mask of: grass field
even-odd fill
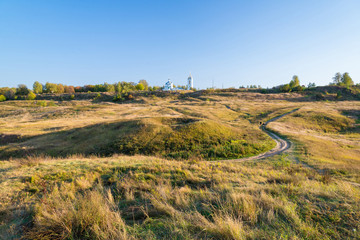
[[[268,94],[236,92],[208,92],[186,96],[181,95],[164,97],[145,96],[135,101],[121,104],[106,102],[76,101],[7,101],[0,104],[0,239],[245,239],[360,239],[360,187],[355,184],[360,184],[360,103],[356,101],[333,102],[329,101],[302,101],[302,96],[295,94]],[[287,153],[262,160],[238,163],[216,162],[211,160],[245,157],[258,154],[272,148],[276,144],[259,129],[259,123],[298,108],[296,112],[269,124],[269,128],[292,141],[294,145]]]

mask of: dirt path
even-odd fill
[[[300,109],[298,108],[289,112],[276,117],[269,120],[260,127],[261,131],[262,130],[267,134],[276,142],[276,146],[274,148],[267,152],[254,156],[245,158],[237,159],[222,160],[212,161],[213,162],[240,162],[252,160],[257,160],[270,157],[276,155],[283,153],[291,147],[291,142],[287,140],[282,138],[276,134],[267,130],[266,128],[267,124],[268,124],[279,119],[296,111]],[[297,162],[299,164],[301,164],[305,167],[310,168],[316,171],[320,174],[325,174],[320,170],[315,168],[305,163],[298,161]],[[355,182],[345,181],[343,181],[357,187],[360,187],[360,184]]]
[[[216,162],[240,162],[252,160],[257,160],[269,157],[280,154],[287,150],[291,147],[291,142],[286,140],[282,138],[276,134],[267,130],[266,129],[267,124],[268,124],[294,112],[298,110],[298,108],[289,112],[276,117],[269,120],[260,127],[261,131],[262,130],[268,135],[276,142],[276,146],[272,149],[269,151],[255,156],[244,158],[237,159],[221,160],[213,161]]]

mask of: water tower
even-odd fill
[[[187,90],[191,90],[193,87],[193,78],[191,74],[190,72],[190,74],[187,81]]]

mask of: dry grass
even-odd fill
[[[98,239],[354,239],[360,239],[360,189],[347,181],[360,182],[359,168],[360,154],[359,118],[360,104],[356,102],[302,102],[294,100],[301,97],[287,94],[264,95],[257,93],[214,93],[181,99],[173,98],[144,98],[142,103],[121,104],[103,103],[92,103],[84,101],[58,102],[42,107],[28,101],[0,103],[0,133],[23,136],[17,141],[1,146],[0,150],[29,150],[45,146],[54,153],[53,158],[26,154],[22,157],[0,161],[0,239]],[[298,112],[270,124],[270,128],[291,139],[295,144],[293,151],[287,154],[260,161],[239,163],[225,163],[203,162],[198,159],[187,161],[172,161],[161,158],[137,155],[132,157],[119,155],[105,158],[83,154],[89,146],[98,146],[121,135],[126,136],[128,131],[116,132],[117,123],[131,121],[165,125],[160,119],[197,119],[201,122],[213,122],[220,125],[238,129],[249,138],[259,139],[262,135],[258,128],[258,124],[295,108],[301,108]],[[74,152],[82,154],[61,158]],[[180,127],[170,124],[169,129]],[[92,140],[87,136],[96,136]]]
[[[340,102],[336,103],[312,103],[307,105],[296,113],[285,117],[279,121],[271,123],[269,127],[274,130],[291,138],[296,144],[297,159],[316,169],[323,172],[329,172],[338,178],[345,178],[360,183],[360,143],[359,122],[360,116],[356,114],[360,109],[360,104],[357,102]]]
[[[59,189],[55,187],[50,194],[42,198],[41,202],[36,205],[34,212],[35,216],[33,226],[25,233],[25,237],[29,239],[130,239],[127,233],[125,224],[119,213],[110,190],[104,191],[100,185],[97,190],[87,191],[82,194],[77,194],[73,186],[66,184]]]
[[[4,228],[0,228],[1,236],[5,236],[9,229],[14,229],[21,234],[33,239],[115,239],[128,238],[151,239],[176,239],[180,238],[201,239],[277,239],[281,237],[307,239],[335,239],[359,237],[360,189],[340,180],[324,181],[322,175],[291,162],[289,157],[277,158],[261,162],[250,162],[245,164],[171,161],[140,156],[131,157],[120,156],[109,158],[80,158],[44,160],[40,165],[20,165],[14,161],[1,166],[1,171],[7,176],[13,176],[13,179],[2,178],[0,187],[7,190],[1,193],[2,211],[19,206],[27,211],[28,220],[13,222],[20,216],[11,211],[3,220]],[[27,226],[23,232],[19,231],[23,225]]]

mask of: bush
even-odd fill
[[[35,104],[38,106],[45,107],[47,106],[47,102],[45,101],[39,101]]]
[[[143,91],[145,88],[143,84],[142,83],[138,83],[136,86],[136,89],[140,91]]]
[[[36,94],[34,94],[31,90],[28,94],[26,99],[29,100],[34,100],[36,98]]]
[[[6,101],[6,97],[4,95],[0,95],[0,102]]]
[[[116,94],[113,99],[114,102],[119,101],[123,101],[124,100],[124,96],[123,98],[122,94],[118,93],[120,94]]]
[[[292,87],[292,91],[299,92],[303,91],[305,89],[301,86],[299,85],[297,86],[293,88]]]
[[[280,88],[281,93],[282,92],[290,92],[291,90],[291,88],[289,84],[286,84],[284,85]]]
[[[70,97],[71,100],[74,100],[75,99],[75,95],[73,93]]]
[[[96,101],[96,100],[100,100],[101,98],[101,94],[99,93],[97,93],[93,100]]]

